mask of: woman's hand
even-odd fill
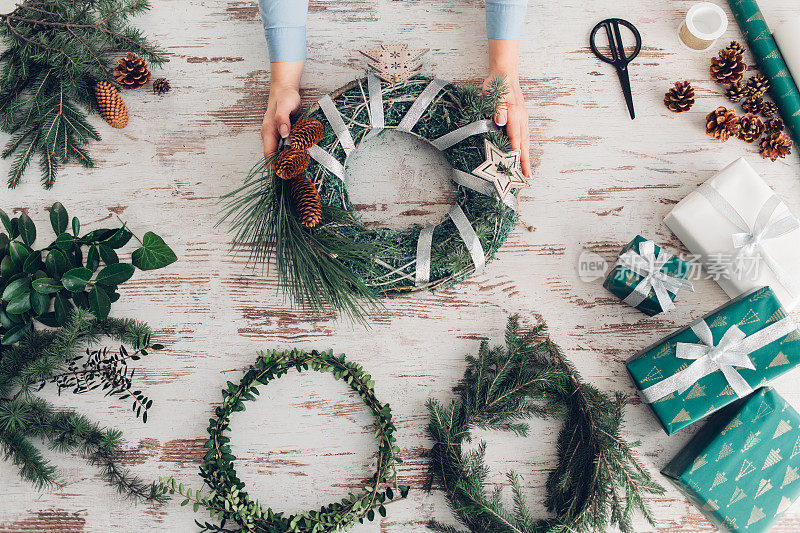
[[[512,150],[520,150],[521,154],[520,160],[523,174],[527,177],[531,177],[529,119],[519,81],[518,70],[518,41],[509,39],[489,39],[490,73],[484,83],[484,89],[496,77],[504,79],[506,84],[506,93],[494,117],[495,123],[499,126],[505,126]]]
[[[263,119],[261,133],[265,158],[269,157],[277,149],[279,138],[288,136],[291,128],[290,115],[299,108],[301,102],[299,90],[304,61],[271,63],[271,78],[267,109]]]

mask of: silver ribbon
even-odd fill
[[[492,119],[483,119],[467,124],[440,137],[430,142],[434,147],[441,151],[445,150],[471,136],[498,130]]]
[[[410,132],[422,116],[424,112],[441,90],[448,83],[435,77],[419,95],[396,128],[401,131]]]
[[[311,158],[312,158],[340,179],[344,181],[345,169],[341,162],[331,154],[315,144],[308,149],[308,152]]]
[[[699,319],[690,326],[692,330],[701,342],[700,344],[678,342],[676,346],[676,357],[693,361],[688,367],[664,380],[641,391],[641,395],[647,403],[652,403],[674,392],[681,394],[702,378],[719,370],[739,398],[749,394],[753,389],[737,371],[735,367],[755,370],[755,366],[750,358],[749,354],[784,337],[797,328],[792,318],[788,316],[748,336],[743,333],[736,324],[726,331],[718,344],[714,345],[712,332],[705,320]]]
[[[484,269],[486,263],[485,254],[479,239],[475,231],[463,210],[458,204],[455,204],[448,214],[456,227],[470,254],[474,264],[476,273],[481,273]]]
[[[764,241],[782,236],[800,228],[800,222],[793,214],[788,213],[776,220],[772,220],[774,214],[781,202],[777,195],[771,195],[760,208],[752,228],[734,208],[715,188],[705,182],[698,190],[720,214],[743,232],[732,234],[733,245],[736,252],[735,261],[747,258],[758,260],[762,258],[766,265],[773,273],[780,284],[790,293],[794,295],[798,293],[797,285],[791,277],[762,246]]]
[[[366,134],[365,139],[369,138],[381,132],[385,126],[385,119],[382,95],[382,89],[381,84],[377,77],[371,71],[367,76],[368,88],[369,112],[370,124],[372,129]]]
[[[415,286],[419,287],[427,284],[430,280],[432,241],[435,226],[428,225],[421,230],[418,238],[417,247],[415,275]]]
[[[639,243],[639,253],[629,250],[619,257],[617,264],[643,277],[633,290],[623,301],[631,306],[635,307],[642,303],[648,296],[652,287],[662,311],[667,311],[675,306],[668,293],[677,294],[681,290],[686,290],[694,292],[693,286],[689,280],[677,278],[661,271],[663,267],[673,256],[662,249],[655,256],[655,245],[652,240]]]
[[[330,96],[326,94],[319,102],[319,106],[335,133],[346,154],[349,155],[355,148],[354,142],[350,132],[346,126],[339,112]]]
[[[496,196],[496,188],[488,181],[471,174],[453,168],[452,179],[456,184],[470,189],[486,196]],[[518,211],[518,205],[516,196],[512,194],[508,194],[502,201],[506,205],[514,211]]]

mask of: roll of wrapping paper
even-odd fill
[[[728,0],[731,8],[739,26],[744,35],[762,73],[770,79],[770,94],[779,108],[781,115],[796,143],[800,147],[800,93],[796,85],[763,16],[755,0]]]

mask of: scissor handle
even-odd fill
[[[625,66],[639,54],[642,46],[642,41],[640,33],[633,24],[623,19],[615,18],[611,18],[599,22],[593,29],[590,35],[590,46],[594,54],[603,61],[621,68]],[[620,24],[629,29],[634,35],[636,43],[635,48],[629,56],[625,56],[625,50],[619,28]],[[601,28],[605,28],[608,36],[610,51],[612,55],[610,58],[599,51],[596,44],[596,37],[597,33]]]

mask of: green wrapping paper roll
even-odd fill
[[[796,84],[792,77],[763,16],[755,0],[728,0],[731,8],[739,26],[745,37],[762,73],[770,78],[770,93],[778,106],[785,123],[795,140],[796,144],[800,144],[800,93]]]

